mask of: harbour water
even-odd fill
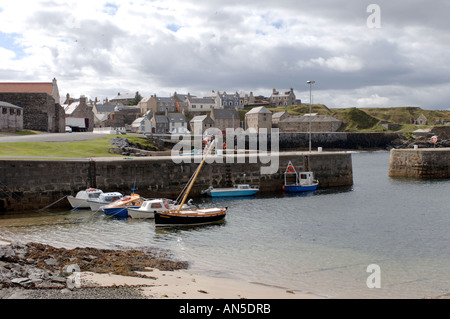
[[[0,238],[22,242],[40,242],[59,247],[72,248],[86,246],[101,248],[134,247],[150,246],[170,250],[177,259],[189,261],[191,272],[213,276],[234,278],[283,287],[287,290],[307,292],[333,298],[420,298],[440,295],[450,292],[450,279],[448,275],[450,268],[450,180],[427,180],[393,179],[388,177],[389,151],[356,153],[352,155],[354,185],[350,187],[321,189],[311,193],[298,195],[275,194],[245,198],[221,199],[202,198],[195,201],[201,205],[228,206],[227,221],[219,225],[180,229],[155,229],[153,220],[116,220],[88,211],[59,211],[51,210],[0,215]],[[367,271],[367,267],[374,264],[379,266],[380,288],[368,288],[367,279],[372,273]]]

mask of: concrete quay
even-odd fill
[[[146,198],[163,197],[175,199],[186,185],[201,161],[201,156],[153,156],[149,157],[87,158],[73,159],[0,159],[0,212],[7,211],[37,210],[54,203],[52,207],[68,207],[68,200],[55,202],[68,195],[74,195],[80,190],[90,187],[100,188],[104,191],[117,191],[128,194],[135,184],[138,194]],[[320,183],[319,188],[353,185],[353,178],[351,152],[324,152],[292,151],[293,152],[268,153],[269,157],[263,157],[253,154],[236,154],[227,159],[226,156],[217,155],[209,156],[190,193],[191,198],[202,196],[201,191],[209,187],[228,187],[238,183],[244,183],[260,186],[260,193],[273,193],[282,192],[285,170],[289,161],[293,163],[297,171],[311,169]],[[268,174],[262,173],[262,169],[275,168]],[[182,159],[186,162],[175,163],[174,159],[178,162]]]
[[[450,178],[450,148],[420,148],[416,149],[392,149],[390,153],[389,177],[400,177],[424,179],[441,179]]]

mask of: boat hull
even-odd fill
[[[99,211],[102,207],[107,205],[111,203],[109,202],[94,202],[90,201],[88,202],[91,210],[95,212]]]
[[[127,207],[120,207],[109,208],[103,207],[103,211],[106,216],[113,217],[124,218],[128,217],[128,210],[127,208]],[[132,207],[128,207],[128,208],[130,208]],[[136,208],[138,208],[137,206]]]
[[[140,210],[137,208],[128,208],[128,216],[129,216],[134,219],[153,219],[155,215],[155,212],[153,211],[146,211]]]
[[[207,193],[209,196],[214,197],[233,197],[246,196],[250,196],[255,194],[259,191],[255,189],[247,190],[237,190],[233,189],[231,190],[213,190]]]
[[[220,222],[225,219],[227,208],[221,209],[214,213],[206,214],[208,213],[202,214],[197,212],[189,213],[184,213],[158,212],[154,213],[155,222],[155,226],[160,227],[183,226],[194,226],[199,225],[212,224]]]
[[[302,192],[313,191],[317,189],[318,185],[319,184],[314,184],[312,185],[303,186],[297,185],[285,185],[284,187],[284,191],[289,192],[294,192],[294,193],[298,192]]]
[[[90,209],[90,206],[86,199],[83,199],[77,198],[73,196],[68,196],[67,198],[69,202],[73,209]]]

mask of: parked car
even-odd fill
[[[68,133],[72,133],[72,128],[70,126],[66,126],[65,129],[66,134],[68,131]]]

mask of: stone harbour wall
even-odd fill
[[[389,177],[428,178],[438,179],[443,178],[450,178],[450,148],[429,148],[423,149],[417,148],[419,149],[392,149],[390,152],[390,158]]]
[[[60,199],[68,195],[75,195],[80,190],[90,187],[100,188],[104,191],[117,191],[128,194],[134,186],[137,193],[146,198],[163,197],[176,199],[197,168],[200,160],[181,163],[175,163],[170,156],[130,157],[69,160],[0,160],[0,211],[9,211],[32,210],[43,208],[49,205],[53,207],[66,207],[69,201]],[[307,153],[309,152],[282,152],[278,157],[270,158],[270,162],[255,156],[251,158],[248,154],[235,156],[230,164],[221,156],[210,156],[198,176],[189,197],[203,196],[201,192],[209,187],[229,187],[236,183],[244,183],[260,186],[260,193],[274,193],[281,192],[284,181],[284,173],[289,160],[293,163],[298,172],[309,167],[319,181],[319,188],[353,185],[351,153],[339,152]],[[273,174],[261,174],[261,167],[268,167],[272,165],[277,166]],[[179,156],[187,161],[191,157]]]

